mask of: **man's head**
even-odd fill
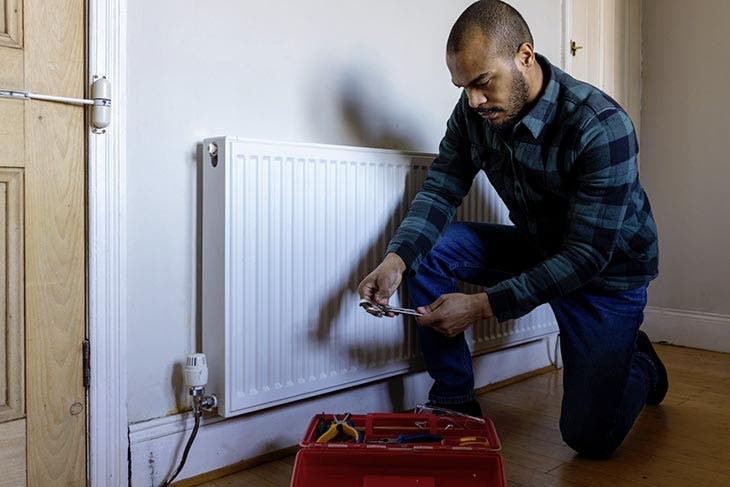
[[[454,84],[465,89],[471,106],[493,127],[502,128],[512,126],[525,112],[541,91],[543,78],[541,70],[535,58],[532,35],[522,16],[512,7],[498,0],[480,0],[466,9],[453,26],[448,40],[446,61]]]

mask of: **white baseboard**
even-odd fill
[[[708,350],[730,353],[730,315],[724,315],[667,308],[646,307],[644,323],[642,327],[653,341],[664,341],[672,344]]]
[[[388,379],[384,381],[225,420],[219,417],[204,419],[185,466],[177,480],[191,477],[218,469],[277,450],[294,446],[300,441],[311,418],[322,411],[333,413],[347,411],[355,413],[412,409],[418,403],[426,400],[431,381],[425,371]],[[181,414],[130,425],[131,469],[131,485],[135,487],[144,486],[159,486],[176,466],[194,423],[190,414]],[[476,357],[474,363],[476,386],[480,387],[551,365],[555,362],[556,334],[543,339]]]

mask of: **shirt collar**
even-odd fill
[[[557,80],[558,74],[548,59],[537,53],[536,58],[543,71],[543,75],[545,80],[545,88],[535,104],[532,108],[522,119],[518,124],[524,125],[531,133],[537,141],[548,124],[554,120],[556,114],[560,87]]]

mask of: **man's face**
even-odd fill
[[[523,116],[528,98],[529,88],[523,73],[519,70],[514,59],[502,57],[493,52],[488,39],[479,31],[472,31],[471,35],[467,35],[461,50],[457,53],[447,55],[447,65],[451,73],[452,81],[456,86],[464,88],[467,94],[470,107],[479,113],[490,126],[500,129],[511,127]]]

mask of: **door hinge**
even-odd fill
[[[0,97],[10,98],[20,100],[39,100],[78,105],[86,105],[90,106],[89,122],[93,133],[100,134],[104,133],[111,120],[111,84],[106,77],[95,77],[90,89],[91,99],[82,99],[38,94],[24,91],[0,88]]]
[[[88,390],[90,386],[90,343],[88,339],[84,339],[82,343],[83,357],[83,387]]]

